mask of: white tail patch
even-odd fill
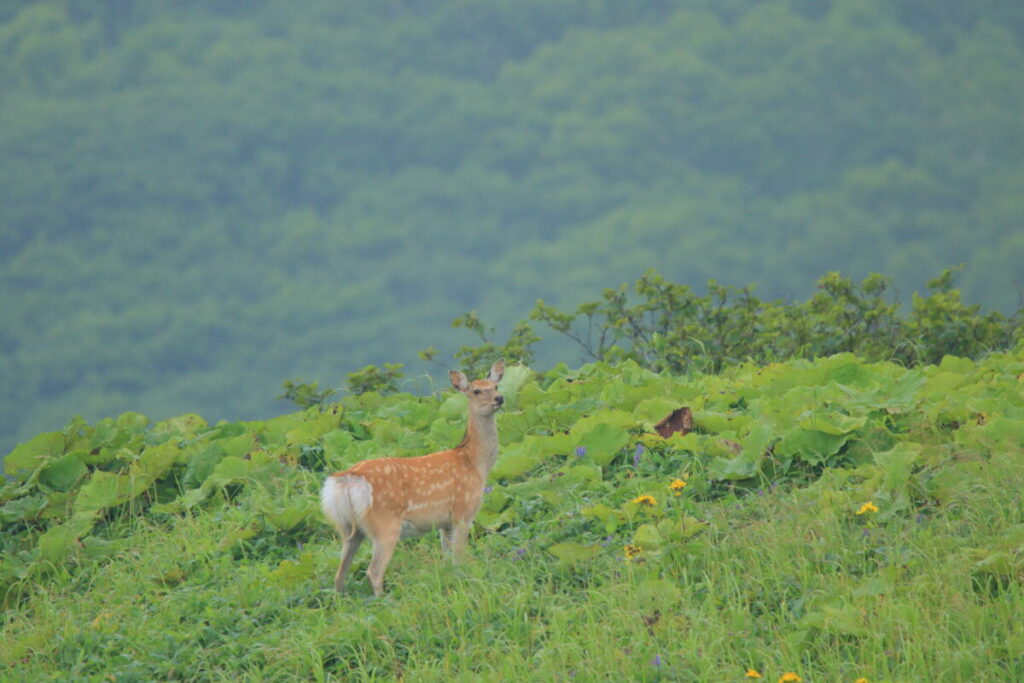
[[[364,477],[356,475],[344,475],[336,477],[327,477],[321,491],[321,507],[326,517],[341,534],[348,535],[353,531],[353,527],[358,528],[360,521],[373,502],[372,485]]]

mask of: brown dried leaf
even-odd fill
[[[679,433],[681,437],[693,431],[693,417],[692,412],[689,407],[683,406],[673,411],[654,426],[657,433],[663,438],[667,438],[675,433]]]

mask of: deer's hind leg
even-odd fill
[[[365,537],[363,533],[359,530],[357,526],[353,525],[343,531],[343,545],[338,569],[335,579],[335,590],[339,592],[344,592],[344,581],[351,564],[357,551]]]

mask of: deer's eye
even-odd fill
[[[474,389],[473,393],[476,395],[480,395],[481,394],[481,390],[477,389]]]

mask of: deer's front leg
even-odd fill
[[[469,531],[472,521],[454,522],[449,531],[448,549],[453,562],[458,562],[464,553],[468,540]]]

